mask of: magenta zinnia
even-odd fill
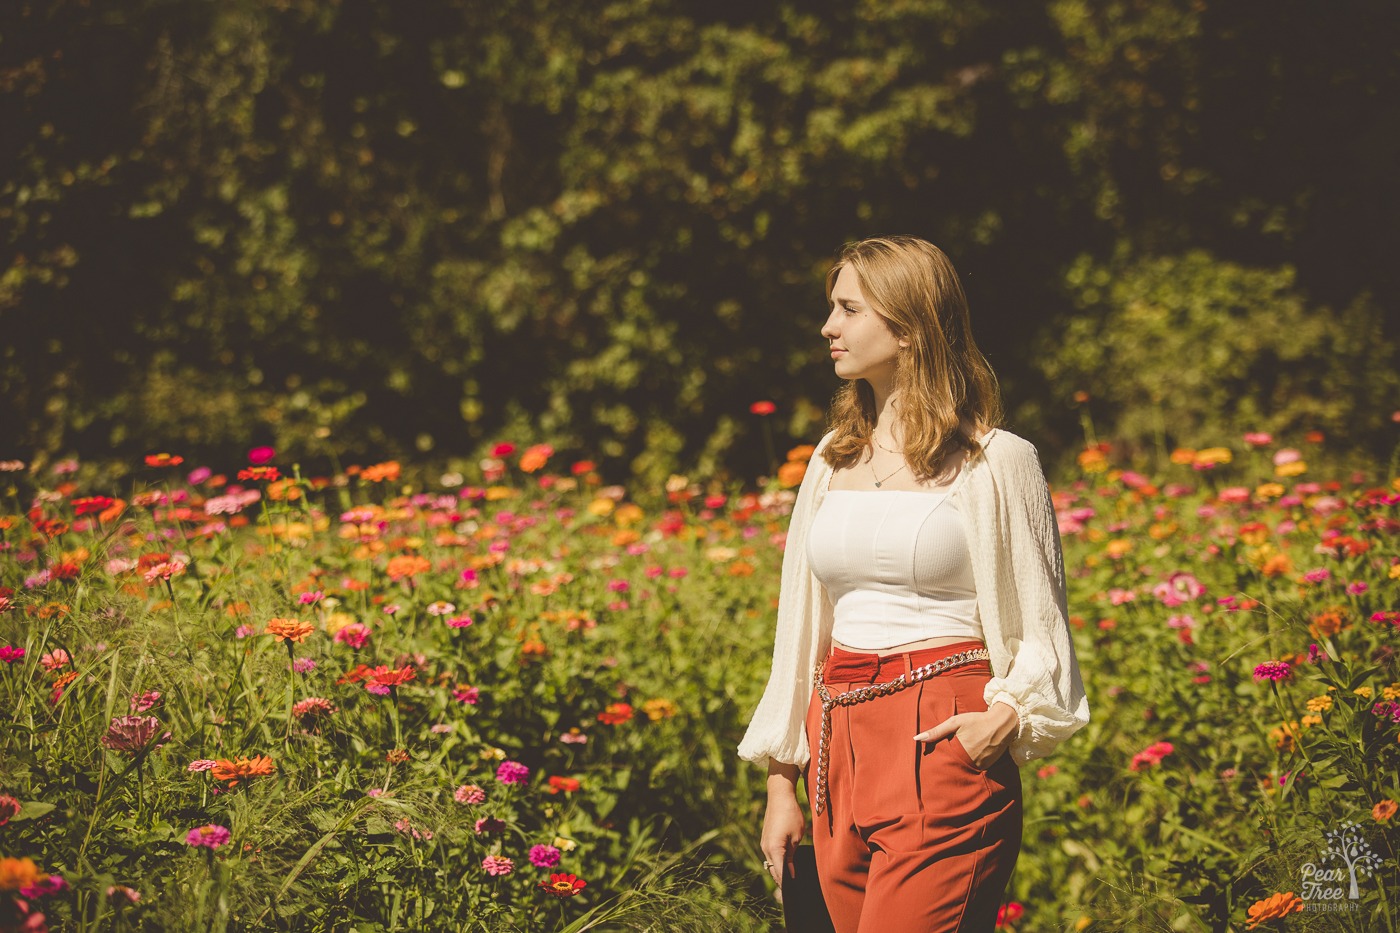
[[[1267,680],[1275,682],[1286,679],[1291,675],[1291,667],[1288,662],[1271,660],[1256,666],[1252,674],[1257,681]]]
[[[191,847],[202,847],[211,849],[216,849],[228,843],[231,836],[230,830],[225,827],[213,824],[209,824],[189,830],[185,840]]]
[[[497,767],[496,777],[499,782],[505,784],[526,784],[531,770],[526,766],[516,761],[508,760],[503,762]]]
[[[531,864],[537,868],[551,868],[558,865],[562,854],[559,849],[550,845],[535,845],[529,850],[528,857]]]

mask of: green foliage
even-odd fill
[[[1364,295],[1339,312],[1311,305],[1298,290],[1292,268],[1251,269],[1197,252],[1143,260],[1121,251],[1116,261],[1101,264],[1085,256],[1070,269],[1066,283],[1080,312],[1040,345],[1039,366],[1057,399],[1068,401],[1077,392],[1088,392],[1097,429],[1123,443],[1130,456],[1163,455],[1178,446],[1205,447],[1234,427],[1300,440],[1309,431],[1320,431],[1338,448],[1356,447],[1387,424],[1400,388],[1400,354],[1384,337],[1380,312]]]

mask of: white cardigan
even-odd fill
[[[1030,441],[996,427],[982,437],[983,453],[966,461],[948,491],[965,520],[977,591],[977,602],[993,674],[983,693],[987,706],[1004,701],[1017,710],[1020,727],[1007,752],[1018,765],[1045,756],[1089,721],[1089,708],[1069,628],[1063,557],[1056,515],[1037,449]],[[816,446],[797,494],[788,529],[783,560],[773,661],[769,681],[738,751],[741,758],[759,763],[769,758],[805,768],[810,757],[804,719],[814,687],[813,670],[830,650],[834,611],[826,589],[808,567],[805,544],[812,521],[828,489],[832,468],[820,455],[835,433],[829,431]]]

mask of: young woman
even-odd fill
[[[830,343],[836,374],[845,380],[833,403],[830,430],[816,447],[796,498],[785,546],[772,674],[739,751],[743,759],[768,763],[768,800],[761,841],[766,867],[779,884],[807,827],[795,793],[799,774],[807,784],[818,877],[837,933],[990,931],[1020,850],[1022,825],[1021,764],[1044,756],[1089,721],[1089,709],[1068,625],[1062,551],[1054,507],[1034,444],[997,426],[1002,416],[995,376],[973,341],[965,295],[949,259],[930,242],[891,236],[848,245],[826,278],[830,314],[821,333]]]

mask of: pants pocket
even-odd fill
[[[985,769],[978,767],[973,761],[955,731],[948,739],[948,743],[953,751],[954,756],[967,768],[981,774]],[[957,691],[954,691],[953,700],[954,714],[979,710],[970,710],[966,708],[968,704],[959,697]]]

